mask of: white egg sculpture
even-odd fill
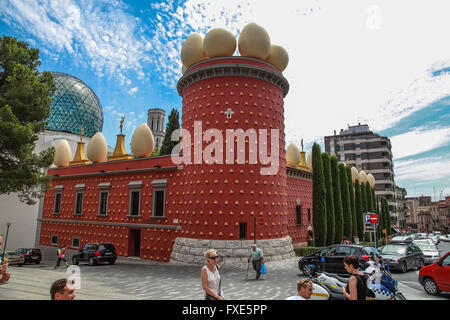
[[[193,64],[203,60],[208,59],[203,49],[203,39],[201,35],[197,33],[193,33],[185,40],[181,49],[181,58],[183,65],[189,68]]]
[[[69,165],[69,163],[72,159],[72,152],[69,143],[64,139],[63,139],[57,143],[55,147],[54,164],[58,167],[64,167]]]
[[[360,171],[359,175],[359,179],[360,183],[364,183],[364,185],[367,181],[367,173],[366,175],[365,171],[361,170],[363,171]]]
[[[203,45],[204,53],[209,57],[217,57],[232,56],[236,49],[236,40],[233,34],[229,31],[222,28],[214,28],[209,31],[205,36],[203,41]]]
[[[352,176],[352,180],[354,184],[357,178],[358,180],[359,178],[359,174],[358,170],[354,167],[352,167],[351,170]]]
[[[94,163],[103,162],[106,160],[108,149],[105,137],[103,135],[101,132],[97,132],[92,138],[88,144],[86,154],[89,160]]]
[[[273,65],[282,72],[283,71],[285,70],[289,62],[289,57],[287,52],[283,47],[276,45],[271,45],[271,49],[269,55],[265,60],[269,63]]]
[[[375,179],[374,177],[370,172],[367,176],[367,180],[369,183],[372,189],[373,187],[374,189],[375,183]]]
[[[286,151],[286,165],[292,167],[297,167],[300,162],[300,153],[298,148],[295,144],[291,143],[288,147]]]
[[[269,56],[271,48],[271,44],[269,35],[265,29],[255,23],[248,23],[243,29],[240,34],[238,41],[238,47],[240,55],[243,56],[252,57],[260,59],[265,59]]]
[[[151,155],[153,151],[154,145],[154,138],[151,130],[147,124],[144,123],[138,126],[133,134],[131,141],[131,150],[133,154],[137,157],[147,157]]]

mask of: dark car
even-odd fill
[[[87,243],[78,253],[73,255],[72,260],[73,264],[77,265],[81,262],[88,262],[90,266],[96,265],[100,262],[107,262],[110,264],[114,264],[117,258],[115,247],[112,243]]]
[[[42,258],[41,250],[37,248],[20,248],[15,251],[17,251],[24,255],[25,259],[25,263],[33,263],[38,264],[41,262]]]
[[[424,264],[424,257],[423,253],[418,246],[413,243],[390,243],[382,248],[380,251],[383,261],[388,264],[391,269],[400,270],[401,272],[405,272],[412,268],[416,268],[420,270]]]
[[[381,256],[377,250],[373,247],[360,245],[342,244],[336,244],[324,248],[310,255],[302,257],[299,261],[298,264],[299,269],[306,275],[311,275],[311,269],[308,265],[314,265],[322,271],[332,273],[347,275],[348,274],[344,267],[344,258],[349,255],[356,255],[359,259],[361,269],[365,269],[369,260],[373,258],[377,261],[381,259]]]

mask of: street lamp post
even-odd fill
[[[7,243],[8,236],[10,225],[11,227],[11,223],[9,222],[7,222],[7,230],[5,240],[5,242],[2,254],[2,259],[4,259]]]

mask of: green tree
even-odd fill
[[[168,122],[166,126],[166,131],[164,139],[160,150],[159,155],[170,155],[172,151],[173,147],[179,143],[179,138],[178,141],[172,141],[172,134],[175,130],[180,129],[179,117],[179,113],[176,109],[172,109],[168,119]]]
[[[313,223],[315,243],[316,246],[321,247],[325,245],[326,241],[327,226],[326,221],[326,193],[325,180],[323,172],[323,168],[321,154],[321,150],[320,146],[315,142],[312,148],[313,183]]]
[[[352,222],[352,236],[357,235],[357,220],[355,204],[355,194],[351,169],[350,165],[346,167],[347,173],[347,180],[349,188],[350,203]]]
[[[155,157],[160,155],[160,152],[157,146],[156,145],[151,155],[151,157]]]
[[[326,190],[326,199],[327,221],[327,228],[326,245],[334,244],[335,230],[334,204],[333,197],[332,181],[330,163],[330,157],[328,153],[322,153],[322,159],[324,174]]]
[[[0,194],[9,194],[17,191],[20,201],[30,204],[36,203],[36,198],[40,197],[51,177],[46,174],[45,169],[52,165],[54,154],[54,147],[50,148],[37,154],[33,152],[40,133],[44,131],[47,124],[44,120],[50,116],[50,103],[55,90],[55,86],[52,75],[48,72],[41,73],[36,69],[42,63],[39,59],[39,49],[31,48],[26,42],[18,41],[15,37],[3,36],[0,40],[0,173]]]
[[[364,184],[366,194],[367,204],[368,212],[373,213],[375,213],[375,209],[373,206],[373,202],[372,193],[369,181]]]
[[[330,159],[331,172],[332,176],[333,196],[334,203],[335,223],[335,232],[334,243],[341,243],[344,235],[343,230],[343,210],[341,196],[341,191],[339,174],[338,169],[338,160],[336,156],[331,156]]]
[[[340,184],[342,204],[343,210],[343,233],[345,237],[350,240],[352,239],[352,220],[350,200],[348,183],[346,165],[343,163],[339,163],[338,166]]]
[[[363,240],[364,238],[364,219],[362,203],[362,199],[360,185],[359,180],[357,179],[354,184],[355,192],[355,207],[357,219],[357,234],[359,239]]]
[[[385,228],[389,235],[390,225],[390,219],[389,208],[387,200],[385,197],[382,197],[382,204],[381,202],[382,208],[382,213],[384,222],[383,224],[383,228],[384,230]]]

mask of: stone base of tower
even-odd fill
[[[175,264],[204,264],[205,260],[204,253],[211,248],[217,250],[219,256],[223,258],[221,265],[234,265],[242,263],[246,264],[249,256],[253,240],[212,240],[185,238],[178,237],[175,241],[169,262]],[[265,262],[282,260],[290,258],[295,256],[291,237],[288,236],[283,238],[259,240],[256,241],[257,246],[262,249]]]

